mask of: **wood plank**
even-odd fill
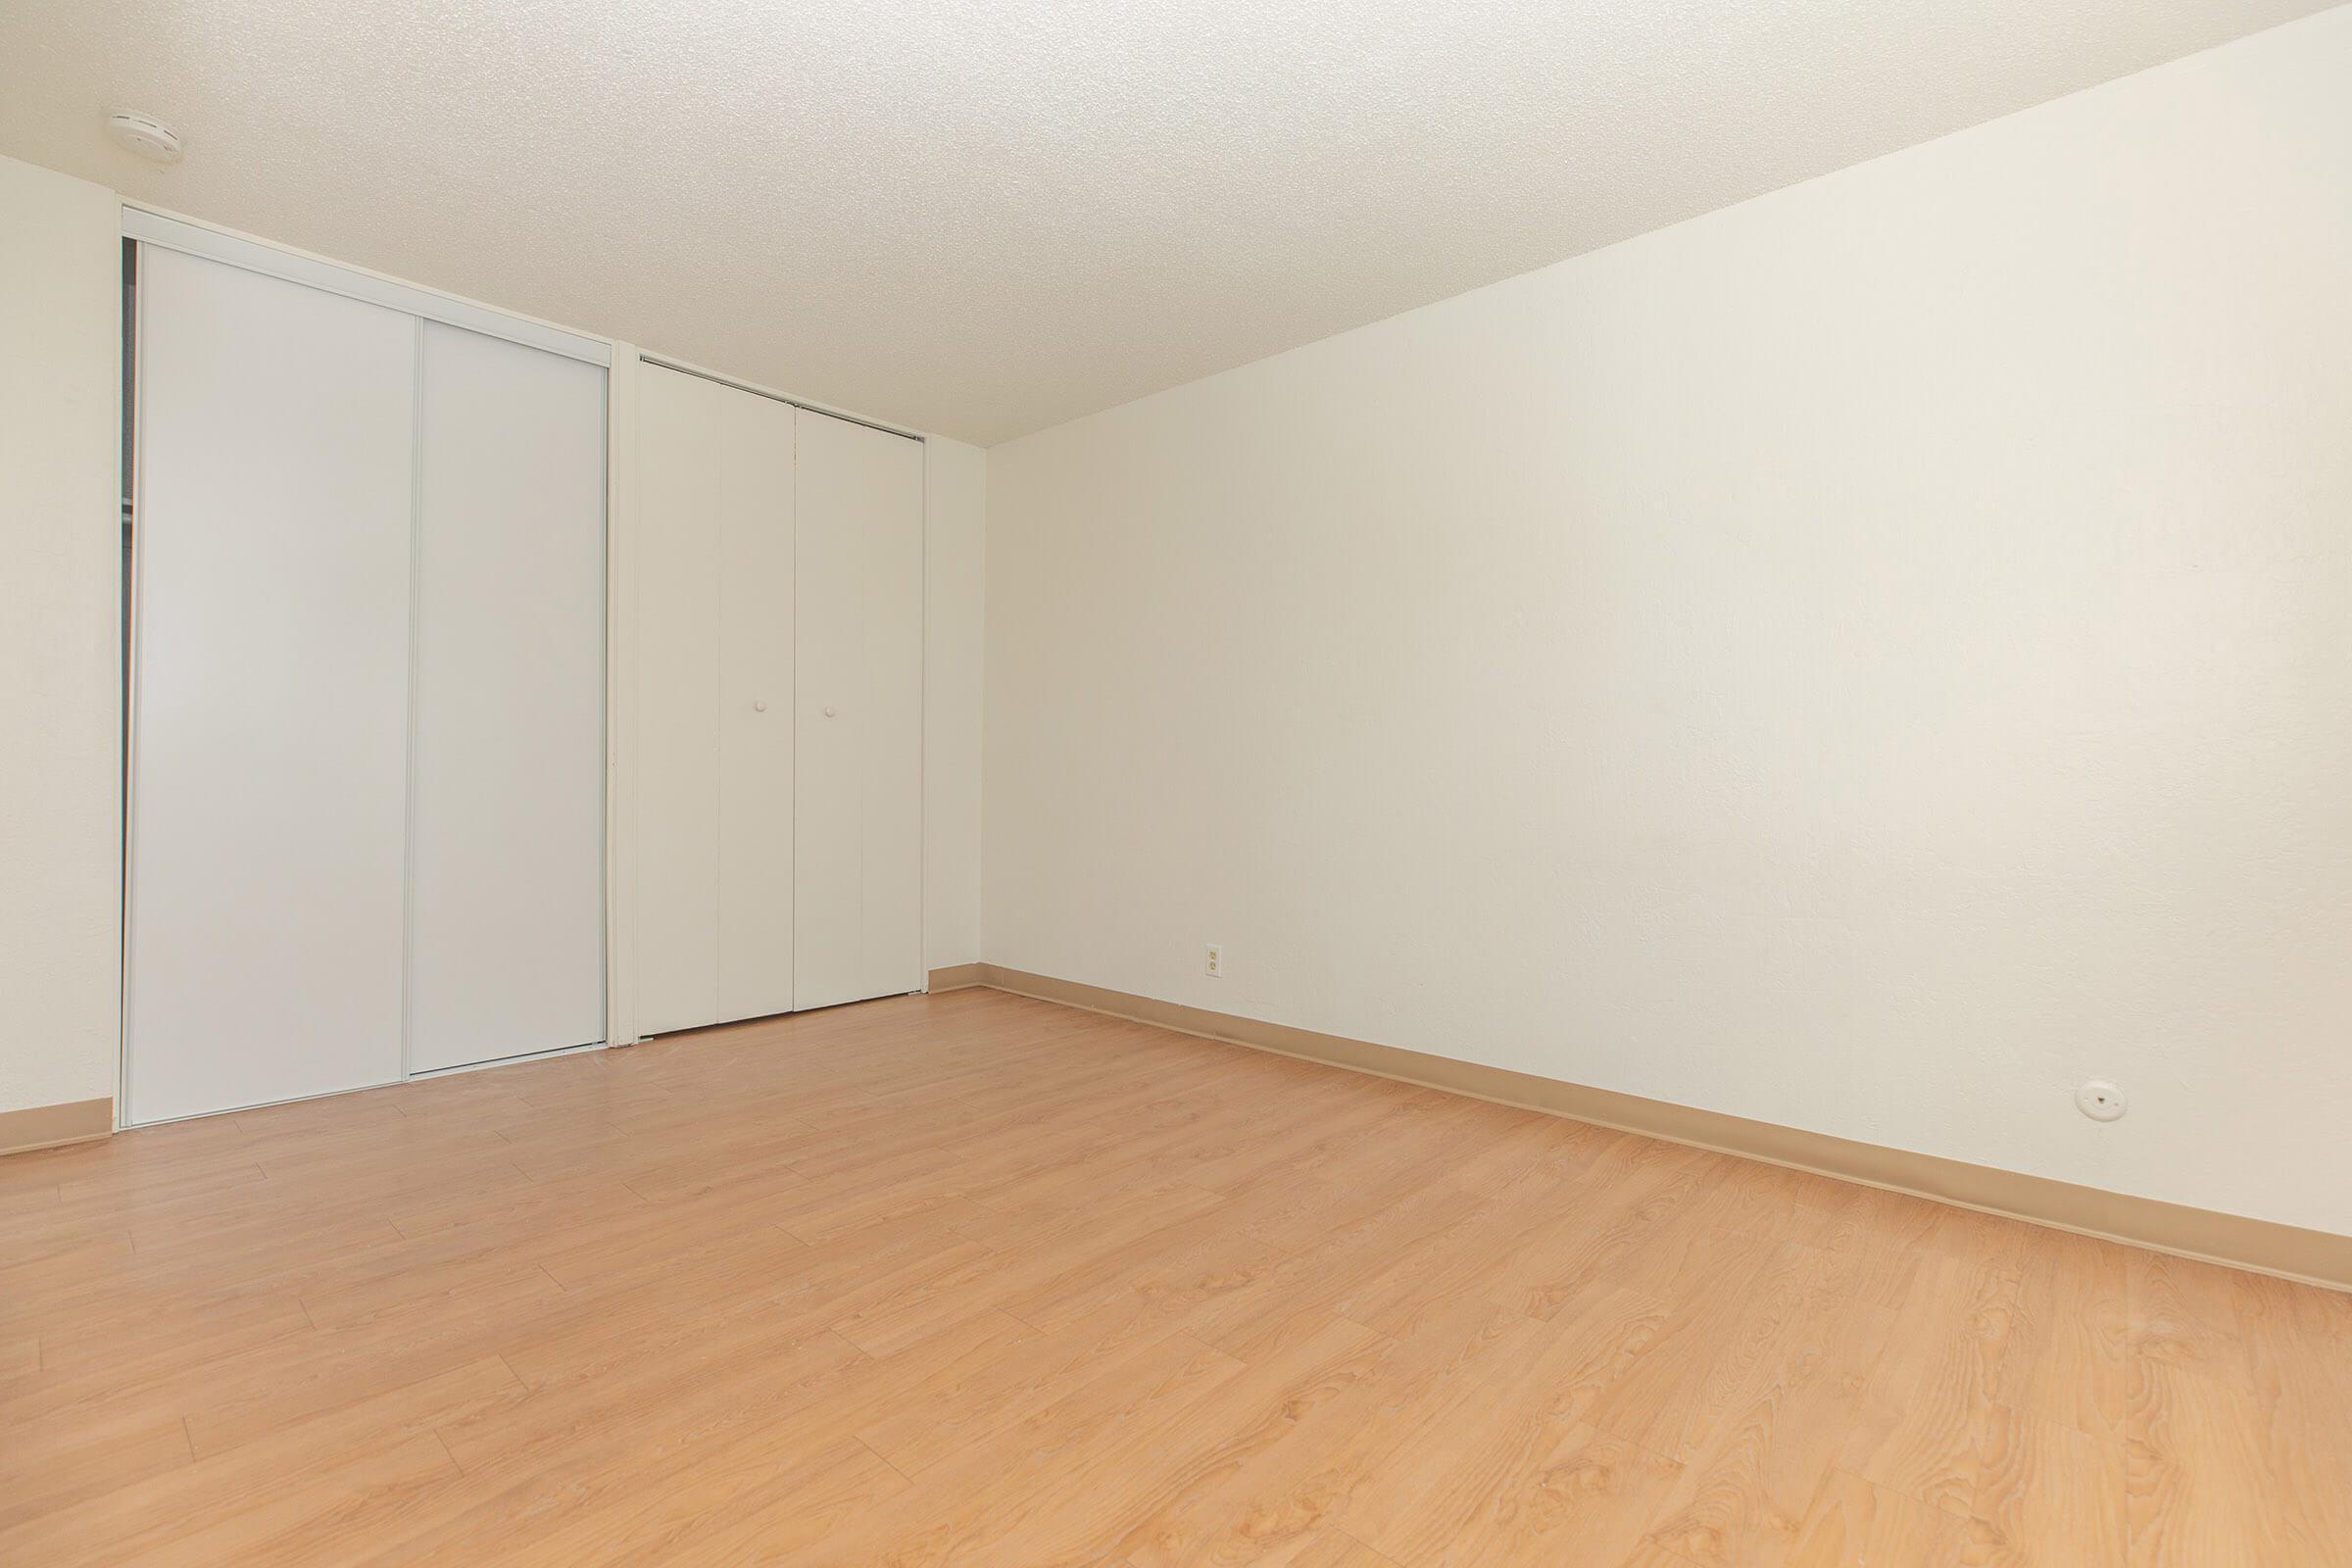
[[[1841,1470],[1830,1473],[1800,1524],[1791,1549],[1780,1561],[1785,1568],[1960,1568],[1968,1545],[1963,1521],[1928,1504],[1872,1484]]]

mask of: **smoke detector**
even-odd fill
[[[181,155],[180,137],[172,129],[149,116],[132,111],[115,111],[107,117],[107,133],[116,143],[155,163],[166,165],[176,163]]]

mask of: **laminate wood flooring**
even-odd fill
[[[1213,1563],[1280,1568],[1722,1568],[2352,1564],[2352,1298],[976,989],[894,1000],[167,1127],[0,1161],[0,1564],[791,1564],[813,1568],[1173,1568]]]

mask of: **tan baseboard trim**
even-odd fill
[[[1438,1055],[1228,1014],[990,964],[980,964],[978,984],[1225,1042],[1788,1167],[2142,1248],[2338,1290],[2352,1291],[2352,1238],[2213,1211],[1778,1125]]]
[[[983,985],[982,973],[986,966],[978,962],[971,962],[929,970],[927,990],[936,993]]]
[[[0,1156],[110,1137],[114,1130],[113,1102],[110,1097],[84,1101],[0,1112]]]

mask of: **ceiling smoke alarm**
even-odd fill
[[[166,165],[176,163],[181,155],[180,137],[172,129],[149,116],[130,111],[115,111],[107,117],[107,133],[118,144],[151,161]]]

